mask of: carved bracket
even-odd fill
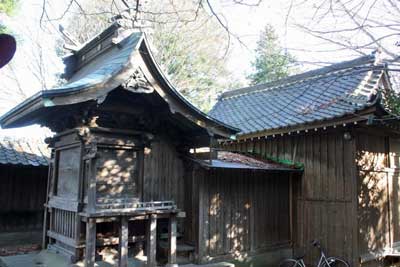
[[[150,83],[148,81],[145,77],[143,73],[140,69],[141,68],[137,68],[137,69],[133,71],[133,73],[122,85],[122,87],[132,92],[137,93],[152,93],[154,90]]]
[[[85,146],[83,160],[90,159],[96,158],[97,154],[97,142],[93,141],[92,142]]]

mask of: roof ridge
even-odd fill
[[[123,25],[120,20],[116,20],[113,22],[103,30],[98,33],[79,46],[77,49],[66,55],[62,58],[64,65],[64,73],[60,76],[68,81],[71,77],[71,76],[82,68],[87,65],[96,58],[105,53],[111,48],[118,45],[125,40],[132,34],[144,34],[139,28],[128,28]],[[111,39],[111,41],[107,41],[107,39]]]
[[[317,69],[312,70],[302,73],[294,75],[289,76],[285,78],[270,82],[236,89],[222,93],[219,97],[219,99],[228,98],[259,91],[271,89],[275,87],[286,85],[294,82],[298,82],[310,79],[317,78],[329,74],[342,71],[364,65],[369,64],[367,63],[376,65],[380,62],[380,58],[377,51],[373,52],[373,53],[347,61],[336,63]]]
[[[6,141],[17,142],[15,141],[28,143],[31,142],[41,143],[45,144],[42,138],[28,137],[18,137],[6,135],[1,135],[0,133],[0,142],[2,141]]]

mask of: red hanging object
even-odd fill
[[[1,68],[7,64],[13,57],[15,53],[16,49],[16,42],[14,37],[10,35],[6,34],[0,34],[0,68]]]

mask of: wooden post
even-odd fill
[[[49,218],[48,211],[48,207],[47,205],[49,200],[50,194],[50,182],[51,184],[53,178],[54,158],[54,149],[51,149],[51,159],[49,163],[46,193],[46,198],[44,206],[43,230],[42,237],[42,249],[46,249],[48,244],[49,240],[47,236],[47,231],[50,225],[48,220]]]
[[[96,171],[97,173],[96,166],[96,157],[97,145],[94,141],[90,144],[90,148],[91,152],[86,155],[85,159],[89,160],[89,172],[87,175],[88,182],[87,183],[87,198],[88,202],[87,207],[87,211],[88,213],[92,213],[96,212]]]
[[[42,249],[46,249],[47,247],[48,241],[47,232],[49,224],[48,221],[48,215],[47,200],[46,203],[44,205],[43,225],[42,232]]]
[[[96,250],[96,222],[94,218],[89,218],[87,219],[86,228],[86,242],[85,263],[85,267],[94,267],[95,262]]]
[[[177,219],[176,214],[171,214],[170,218],[169,219],[168,238],[169,244],[168,258],[168,262],[167,267],[176,267],[178,266],[176,262],[176,250],[177,246],[176,242],[177,236]]]
[[[250,197],[251,200],[250,205],[250,244],[250,250],[251,252],[255,252],[256,248],[255,235],[256,237],[255,228],[255,208],[254,206],[255,204],[254,190],[253,188],[253,193]]]
[[[198,225],[197,236],[198,234],[197,241],[197,255],[196,264],[202,264],[206,255],[207,246],[208,232],[207,210],[208,210],[207,204],[208,202],[206,198],[206,193],[204,188],[205,186],[204,181],[204,177],[199,177],[197,184],[198,196],[198,216],[197,221]]]
[[[88,182],[87,195],[88,199],[87,210],[89,213],[94,213],[96,210],[96,177],[95,162],[92,158],[90,161],[90,170],[88,176]]]
[[[138,177],[138,188],[137,190],[139,201],[142,202],[144,201],[144,150],[143,148],[139,150],[134,153],[137,153],[137,159]]]
[[[83,197],[84,177],[85,161],[83,158],[85,150],[84,146],[81,140],[80,147],[80,156],[79,165],[80,163],[79,172],[79,186],[77,200],[78,203],[83,203],[84,201]],[[74,216],[74,229],[73,231],[76,244],[80,244],[81,230],[82,232],[81,225],[81,218],[78,213],[82,211],[82,206],[83,205],[79,204],[78,209]],[[72,263],[76,263],[79,259],[81,248],[75,248],[74,250],[74,254],[72,257],[71,261]]]
[[[157,228],[156,230],[157,223],[155,214],[150,214],[147,222],[146,237],[147,242],[146,246],[147,258],[147,267],[156,267],[156,236]]]
[[[120,220],[119,242],[119,267],[127,267],[128,265],[128,217],[126,216],[122,216]]]
[[[293,224],[294,220],[293,219],[294,216],[293,211],[294,213],[293,206],[293,176],[292,172],[289,176],[289,228],[290,233],[289,231],[290,241],[293,248],[295,244],[293,229],[294,231]]]

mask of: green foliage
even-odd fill
[[[13,15],[16,9],[18,4],[18,0],[0,0],[0,16],[3,12],[3,14],[9,15],[7,16]],[[0,33],[10,33],[10,29],[7,26],[3,25],[1,19],[0,22]]]
[[[293,167],[297,169],[304,169],[304,164],[299,162],[294,162],[290,160],[282,158],[275,157],[266,155],[265,157],[266,159],[271,161],[277,163],[291,167]]]
[[[4,33],[8,33],[9,31],[9,29],[5,26],[0,24],[0,34]]]
[[[295,61],[295,59],[291,54],[285,53],[279,43],[278,37],[273,27],[268,24],[262,32],[261,31],[260,37],[257,43],[256,54],[255,60],[251,63],[254,69],[254,73],[251,74],[247,77],[253,85],[256,84],[265,83],[284,78],[290,75],[292,65]]]
[[[383,92],[384,96],[384,100],[383,102],[387,111],[389,111],[391,114],[392,115],[399,117],[400,117],[400,94],[397,92],[396,91],[387,89]]]
[[[303,170],[304,168],[304,164],[299,162],[295,162],[284,158],[275,157],[270,155],[261,155],[260,153],[252,152],[249,151],[245,154],[247,154],[254,157],[263,159],[268,161],[271,162],[287,166],[288,167],[294,168],[296,169]]]
[[[0,13],[4,13],[8,15],[12,15],[16,8],[18,3],[18,0],[0,0]]]

